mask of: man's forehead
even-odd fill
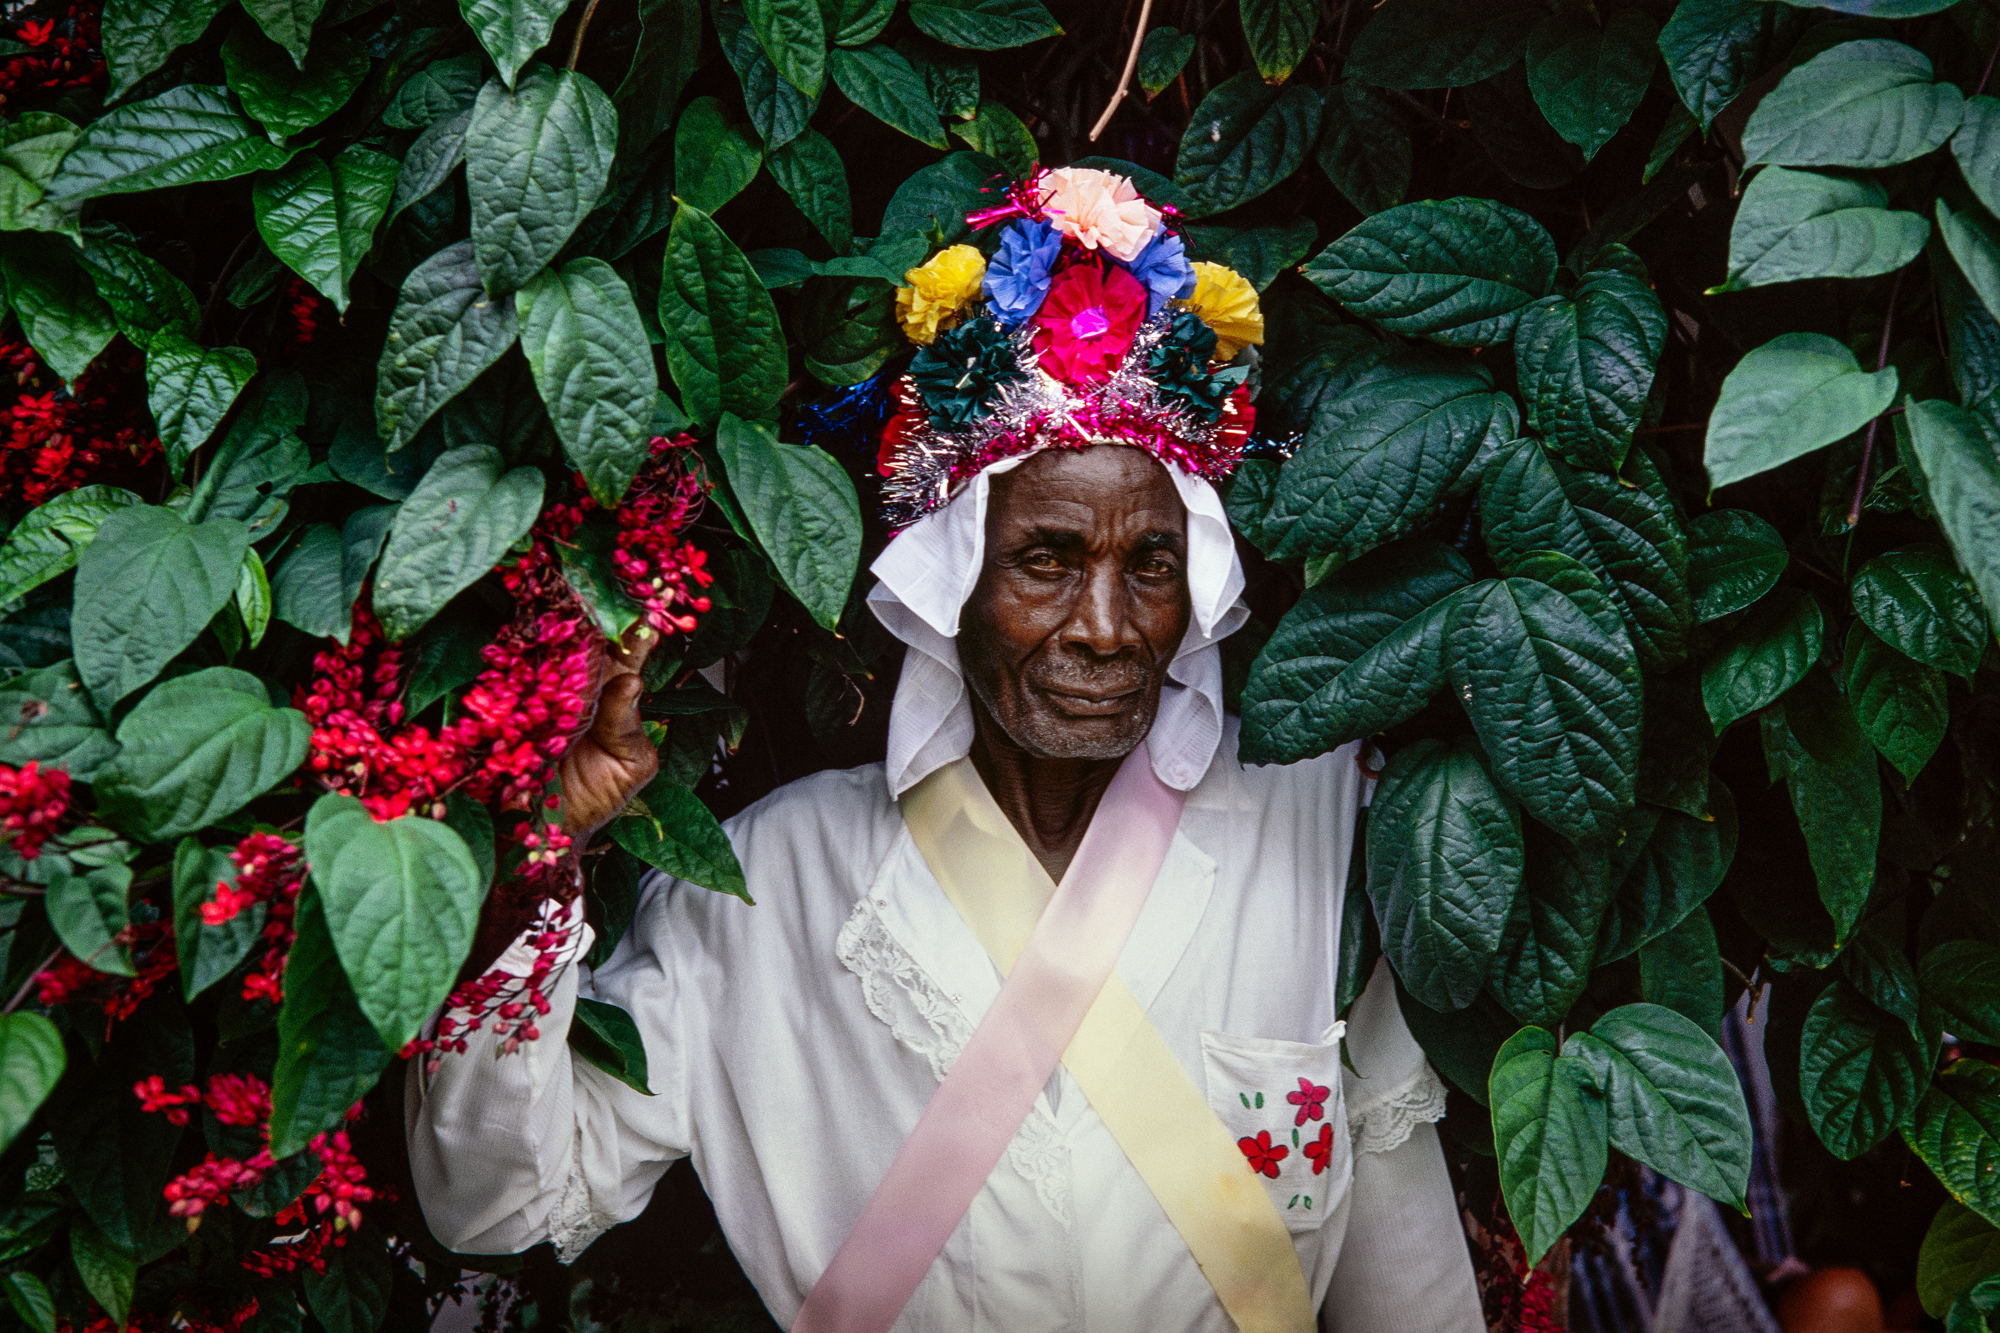
[[[1087,451],[1050,450],[1035,456],[1012,473],[994,478],[993,517],[1013,527],[1056,526],[1086,528],[1109,519],[1124,527],[1135,524],[1184,531],[1187,511],[1165,467],[1139,450],[1100,445]]]

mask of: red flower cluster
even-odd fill
[[[0,763],[0,837],[11,843],[15,852],[23,861],[37,859],[44,843],[57,829],[59,823],[68,810],[71,796],[70,777],[64,769],[41,769],[37,761],[32,760],[17,769]]]
[[[647,623],[663,635],[677,630],[690,634],[696,626],[695,614],[709,611],[712,602],[694,590],[712,585],[714,576],[705,569],[707,553],[677,538],[704,499],[704,489],[699,478],[680,462],[681,452],[693,446],[693,437],[684,434],[674,438],[654,437],[649,462],[637,476],[615,514],[619,530],[611,561],[624,593],[643,608]],[[687,608],[676,615],[675,606]]]
[[[318,336],[331,304],[302,279],[294,276],[287,281],[282,296],[286,313],[291,323],[284,345],[285,354],[293,355],[308,348]]]
[[[172,928],[166,921],[133,924],[120,933],[118,941],[130,947],[136,974],[128,978],[102,972],[65,951],[54,963],[34,975],[39,1001],[44,1007],[84,1000],[99,1004],[107,1018],[107,1025],[130,1017],[164,980],[176,971],[178,964]]]
[[[243,1306],[218,1318],[213,1310],[190,1309],[177,1302],[171,1315],[134,1313],[122,1327],[107,1315],[93,1319],[77,1330],[68,1322],[59,1321],[56,1325],[57,1333],[239,1333],[259,1307],[256,1299],[252,1298]]]
[[[480,1031],[489,1020],[502,1039],[497,1055],[513,1054],[524,1041],[536,1041],[542,1033],[535,1021],[552,1010],[544,988],[573,935],[560,927],[570,905],[551,895],[559,887],[552,883],[545,888],[537,929],[525,933],[521,941],[535,954],[525,977],[496,966],[482,975],[455,988],[448,997],[433,1040],[414,1041],[403,1055],[430,1054],[429,1071],[436,1073],[442,1052],[466,1053],[468,1035]],[[558,826],[544,826],[548,845],[530,855],[557,859],[532,862],[522,872],[553,877],[571,840]]]
[[[24,95],[98,85],[105,75],[105,64],[100,52],[100,6],[72,4],[63,20],[23,21],[13,36],[31,49],[0,64],[0,108],[12,113]],[[59,36],[58,27],[68,30]]]
[[[0,338],[0,365],[10,369],[18,392],[0,427],[0,498],[37,505],[54,496],[90,483],[142,484],[163,455],[146,403],[142,353],[122,342],[113,344],[69,390],[25,342]]]
[[[213,900],[200,906],[202,922],[212,926],[225,924],[254,903],[263,902],[269,905],[261,937],[268,942],[263,953],[245,977],[241,993],[244,1000],[263,1000],[275,1006],[283,1000],[282,982],[289,949],[295,937],[294,917],[305,870],[298,848],[283,836],[255,831],[243,839],[229,855],[238,872],[234,886],[218,879]]]

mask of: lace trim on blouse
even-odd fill
[[[600,1236],[618,1224],[618,1219],[596,1209],[581,1165],[584,1153],[581,1125],[576,1130],[568,1172],[562,1191],[548,1225],[549,1237],[556,1249],[559,1262],[564,1265],[572,1264]]]
[[[1353,1149],[1358,1153],[1385,1153],[1403,1145],[1418,1124],[1434,1123],[1445,1116],[1447,1089],[1427,1062],[1423,1062],[1415,1076],[1387,1094],[1349,1104],[1347,1115]]]
[[[872,1015],[889,1027],[899,1043],[927,1059],[936,1078],[941,1082],[973,1033],[973,1025],[888,930],[868,899],[861,899],[835,941],[837,958],[861,980],[864,999]],[[1008,1159],[1016,1171],[1034,1187],[1038,1200],[1067,1229],[1071,1218],[1068,1154],[1053,1120],[1038,1106],[1032,1110],[1008,1147]]]

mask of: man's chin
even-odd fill
[[[1153,722],[1153,710],[1136,701],[1116,713],[1076,715],[1050,702],[1032,710],[1014,741],[1032,754],[1042,758],[1077,760],[1120,760],[1142,743]]]

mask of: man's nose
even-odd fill
[[[1063,642],[1100,658],[1113,657],[1140,647],[1140,641],[1131,611],[1129,590],[1120,569],[1093,562],[1087,569],[1081,590],[1063,634]]]

